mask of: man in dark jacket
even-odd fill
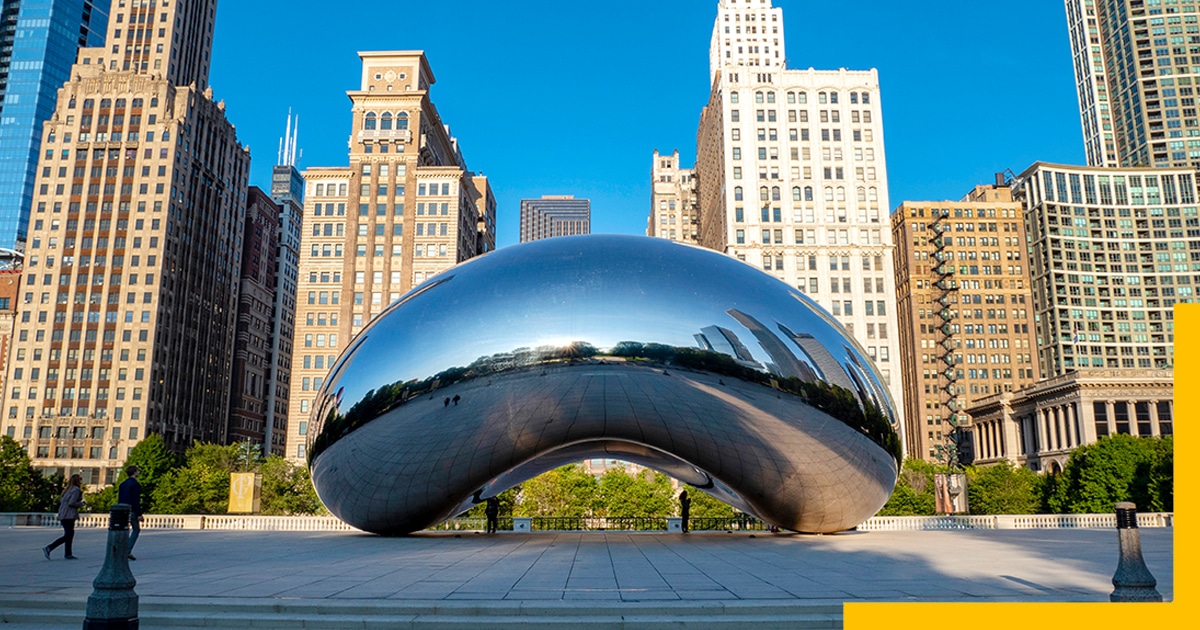
[[[143,516],[141,505],[141,484],[136,480],[141,470],[135,465],[131,465],[126,468],[127,479],[121,483],[118,489],[118,503],[130,505],[130,520],[131,532],[127,542],[128,560],[136,560],[132,553],[133,548],[140,533],[140,526]]]

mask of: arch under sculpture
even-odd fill
[[[746,264],[713,251],[646,237],[594,235],[555,238],[504,248],[453,268],[410,291],[365,328],[336,362],[315,402],[308,451],[313,483],[329,511],[353,526],[384,535],[406,534],[431,526],[546,470],[592,457],[624,459],[659,470],[778,526],[800,532],[833,532],[853,527],[878,511],[893,489],[901,453],[893,407],[886,387],[863,351],[834,320],[799,291]]]

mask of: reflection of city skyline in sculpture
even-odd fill
[[[794,377],[806,381],[816,380],[816,373],[811,366],[802,362],[796,357],[781,339],[755,318],[736,309],[730,309],[726,312],[737,321],[750,330],[771,358],[772,362],[768,367],[774,367],[773,373],[786,377]]]
[[[700,349],[714,352],[731,356],[744,365],[756,369],[761,367],[753,358],[749,351],[732,330],[718,326],[708,326],[695,336]]]
[[[886,500],[894,483],[900,452],[890,400],[880,379],[859,349],[796,291],[765,274],[714,252],[641,237],[594,236],[551,239],[503,249],[452,269],[406,295],[362,332],[335,364],[314,407],[308,451],[314,485],[330,511],[353,525],[377,533],[400,534],[422,529],[553,467],[593,457],[616,457],[662,471],[781,527],[802,531],[839,531],[871,517]],[[493,316],[493,325],[461,335],[461,321],[483,308]],[[753,335],[759,341],[750,348],[738,339]]]

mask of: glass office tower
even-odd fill
[[[0,247],[14,248],[24,243],[30,211],[43,123],[54,113],[58,90],[68,78],[79,46],[103,46],[110,0],[3,0],[3,8],[0,12]]]

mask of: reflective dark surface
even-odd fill
[[[798,531],[829,532],[850,528],[876,513],[894,487],[901,452],[891,399],[874,366],[834,320],[797,290],[744,263],[712,251],[644,237],[595,235],[549,239],[505,248],[457,266],[408,293],[362,331],[333,367],[317,400],[310,428],[309,458],[315,489],[332,513],[358,528],[387,535],[421,530],[548,469],[593,457],[613,457],[656,468],[778,526]]]

